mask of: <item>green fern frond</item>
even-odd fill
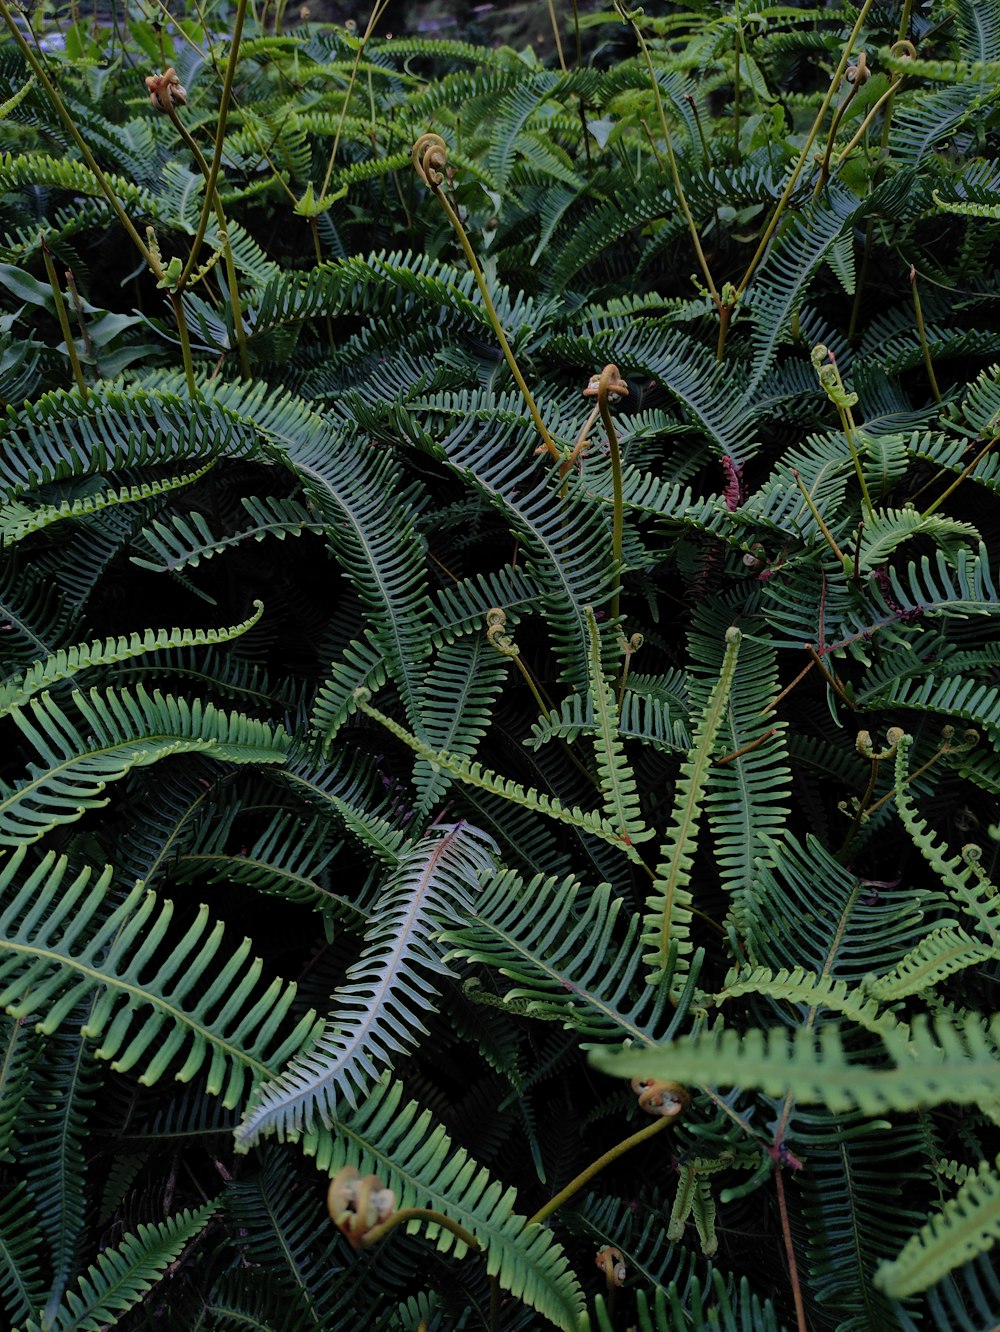
[[[621,832],[596,812],[585,812],[576,807],[566,807],[559,800],[491,772],[478,763],[450,754],[435,751],[411,735],[390,718],[373,707],[360,693],[357,697],[358,709],[375,720],[416,754],[473,787],[577,828],[620,849],[632,860],[638,861],[638,853],[623,839]]]
[[[997,1172],[1000,1158],[995,1163],[983,1162],[975,1173],[970,1175],[939,1212],[932,1215],[918,1233],[912,1236],[896,1259],[881,1266],[876,1277],[877,1284],[892,1298],[900,1299],[933,1285],[953,1269],[990,1250],[1000,1237],[1000,1176]]]
[[[29,777],[15,786],[0,783],[0,844],[15,845],[36,840],[52,828],[78,819],[89,809],[107,805],[106,784],[122,779],[132,768],[145,766],[175,753],[210,752],[216,759],[238,763],[284,763],[290,741],[285,731],[238,713],[227,713],[212,705],[160,693],[148,695],[140,684],[134,691],[73,691],[68,700],[70,712],[59,706],[48,693],[28,700],[26,707],[10,709],[10,716],[42,762],[29,764]]]
[[[475,829],[461,824],[438,829],[402,854],[375,907],[361,958],[348,969],[345,982],[334,995],[335,1005],[319,1038],[275,1078],[256,1089],[235,1138],[239,1149],[245,1150],[269,1131],[286,1138],[310,1129],[316,1119],[329,1126],[342,1099],[354,1107],[382,1067],[410,1049],[417,1035],[426,1032],[418,1014],[437,1006],[433,976],[448,973],[432,935],[463,906],[494,863],[485,836]]]
[[[0,540],[11,547],[28,537],[61,521],[84,518],[113,506],[141,502],[181,489],[198,481],[215,465],[213,461],[194,471],[174,477],[87,496],[55,505],[49,505],[30,510],[19,504],[9,505],[0,510]]]
[[[898,814],[907,832],[924,859],[945,884],[953,900],[971,915],[979,929],[986,935],[994,949],[1000,945],[1000,898],[995,887],[980,870],[978,864],[979,848],[965,848],[960,854],[949,854],[949,850],[929,827],[929,820],[919,817],[912,801],[909,786],[909,753],[912,746],[912,736],[903,736],[898,743],[895,762],[895,801]]]
[[[733,1031],[718,1025],[691,1037],[673,1040],[652,1051],[600,1049],[591,1053],[590,1059],[601,1072],[620,1077],[652,1077],[750,1090],[759,1089],[771,1096],[791,1096],[804,1104],[822,1103],[835,1112],[858,1109],[868,1116],[946,1103],[969,1104],[995,1100],[1000,1092],[1000,1065],[995,1054],[1000,1035],[1000,1018],[988,1020],[969,1012],[959,1023],[941,1015],[933,1028],[920,1018],[911,1027],[880,1033],[894,1067],[872,1067],[859,1063],[846,1051],[839,1028],[832,1024],[811,1028]]]
[[[580,1287],[553,1232],[545,1226],[529,1223],[514,1211],[515,1193],[492,1177],[461,1148],[454,1149],[444,1129],[414,1102],[404,1102],[402,1084],[384,1079],[354,1112],[333,1117],[329,1129],[309,1133],[301,1144],[323,1173],[333,1175],[343,1164],[353,1164],[363,1171],[373,1170],[396,1194],[398,1207],[430,1207],[458,1222],[484,1246],[486,1269],[502,1286],[565,1332],[578,1332],[584,1312]],[[440,1252],[461,1255],[467,1249],[452,1233],[425,1223],[410,1222],[407,1230],[424,1236]]]
[[[76,1288],[67,1291],[59,1308],[47,1312],[43,1321],[29,1320],[24,1326],[24,1332],[97,1332],[138,1304],[184,1249],[207,1226],[216,1208],[212,1203],[193,1211],[182,1211],[160,1223],[138,1226],[135,1232],[125,1236],[115,1247],[104,1250],[93,1265],[78,1280]]]
[[[297,537],[306,532],[323,535],[327,528],[303,505],[295,500],[273,497],[242,497],[241,502],[250,517],[250,524],[224,536],[213,536],[205,518],[197,512],[171,515],[168,522],[156,520],[142,531],[138,538],[141,547],[149,547],[155,559],[146,554],[131,556],[133,564],[157,572],[173,572],[192,567],[248,540],[260,542],[271,536],[283,541],[288,536]]]
[[[633,845],[649,840],[655,834],[644,823],[640,810],[635,777],[621,741],[618,705],[603,672],[600,635],[592,609],[588,607],[586,612],[590,640],[589,663],[589,701],[595,722],[593,734],[596,760],[604,806],[604,819],[619,829],[624,840]]]
[[[638,916],[629,917],[621,943],[616,940],[623,904],[605,883],[588,892],[573,878],[535,876],[526,882],[509,870],[495,876],[469,910],[469,923],[445,931],[441,939],[452,947],[446,958],[458,957],[489,966],[514,984],[503,996],[503,1004],[517,1004],[526,999],[528,1015],[558,1018],[590,1040],[627,1039],[647,1045],[662,1037],[664,1028],[678,1025],[684,1005],[676,1013],[667,1003],[672,972],[662,984],[635,989],[641,958],[637,940],[642,923]]]
[[[848,1018],[864,1029],[877,1034],[900,1027],[899,1020],[887,1011],[879,1011],[879,1002],[895,996],[872,993],[870,987],[854,988],[846,982],[799,968],[774,972],[764,968],[756,968],[748,973],[740,971],[727,980],[725,987],[713,997],[719,1005],[732,998],[748,994],[756,994],[808,1008],[826,1009]]]
[[[248,1082],[266,1078],[306,1040],[315,1019],[310,1011],[284,1040],[278,1038],[295,996],[295,987],[276,980],[254,999],[263,965],[257,959],[246,965],[252,943],[246,939],[221,960],[222,924],[205,933],[210,920],[205,907],[158,965],[153,963],[170,929],[172,904],[158,904],[155,894],[138,885],[119,905],[108,911],[107,896],[113,870],[109,867],[91,883],[91,870],[83,869],[70,880],[66,860],[48,853],[18,888],[17,877],[26,853],[19,847],[0,874],[4,906],[0,921],[0,1001],[15,1018],[41,1013],[38,1029],[50,1034],[67,1021],[76,1003],[96,992],[96,1002],[81,1034],[98,1042],[97,1058],[113,1060],[115,1070],[144,1069],[139,1080],[149,1086],[184,1057],[175,1077],[187,1082],[209,1064],[204,1082],[229,1108],[237,1104]],[[144,1015],[137,1031],[133,1024],[137,1014]]]
[[[442,644],[425,680],[422,703],[423,735],[429,747],[471,760],[487,731],[496,700],[502,689],[507,672],[507,664],[481,633]],[[418,759],[414,766],[413,778],[417,797],[413,818],[418,821],[429,815],[442,800],[452,781],[450,775],[427,760]]]
[[[257,440],[253,427],[219,405],[199,399],[194,402],[164,390],[149,391],[139,387],[118,388],[99,385],[91,388],[85,401],[76,390],[52,392],[10,414],[12,422],[0,460],[0,482],[9,500],[60,479],[106,472],[113,469],[165,465],[175,470],[182,460],[193,460],[197,465],[224,455],[232,457],[257,451]]]
[[[51,1314],[61,1299],[78,1265],[85,1229],[87,1202],[87,1142],[103,1076],[92,1047],[78,1030],[47,1031],[42,1065],[34,1078],[29,1100],[31,1131],[22,1144],[29,1167],[26,1180],[39,1228],[47,1243],[51,1283],[43,1300],[46,1316]],[[75,1006],[74,1018],[77,1024],[93,1015],[93,1001]],[[7,969],[0,960],[0,986],[4,984]],[[10,1012],[7,988],[0,997]],[[0,928],[5,933],[6,912]],[[0,959],[7,947],[0,945]]]
[[[45,660],[34,663],[29,670],[0,684],[0,716],[16,707],[22,707],[34,695],[78,674],[99,666],[115,664],[154,652],[230,642],[255,626],[263,614],[263,605],[258,599],[254,604],[254,615],[234,626],[220,629],[152,629],[122,637],[99,640],[62,650]]]
[[[880,1002],[889,1002],[928,991],[955,973],[1000,957],[1000,948],[986,944],[969,936],[965,931],[957,927],[941,926],[931,931],[918,947],[904,958],[888,973],[867,977],[862,983],[865,992]]]
[[[8,1188],[0,1207],[0,1302],[15,1326],[40,1310],[46,1298],[39,1268],[39,1258],[44,1242],[24,1180]]]
[[[719,676],[702,712],[694,723],[692,746],[677,778],[671,824],[663,843],[644,922],[643,945],[648,951],[643,958],[650,968],[648,979],[654,985],[665,972],[671,943],[676,942],[679,971],[686,967],[686,957],[692,950],[690,927],[692,896],[689,890],[705,790],[715,743],[724,719],[734,678],[742,635],[737,628],[726,630],[724,656]]]

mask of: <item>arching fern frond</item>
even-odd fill
[[[274,1079],[257,1088],[235,1137],[243,1150],[271,1131],[284,1138],[309,1130],[317,1119],[329,1127],[342,1100],[354,1107],[382,1066],[411,1048],[417,1035],[426,1031],[418,1014],[434,1006],[434,975],[447,974],[440,949],[431,939],[441,924],[453,917],[478,886],[479,877],[493,866],[487,838],[472,827],[459,824],[438,829],[401,854],[397,866],[379,896],[361,958],[348,969],[345,982],[333,996],[335,1005],[319,1038]]]
[[[502,1286],[566,1332],[577,1332],[584,1309],[579,1285],[553,1232],[543,1225],[530,1224],[514,1211],[515,1193],[490,1176],[462,1148],[454,1149],[444,1129],[414,1102],[404,1102],[402,1084],[384,1079],[352,1114],[338,1114],[327,1129],[312,1131],[301,1144],[323,1172],[332,1175],[345,1163],[364,1171],[373,1170],[396,1195],[398,1207],[431,1207],[458,1222],[483,1245],[487,1270]],[[460,1255],[467,1250],[453,1234],[440,1228],[410,1222],[409,1230],[423,1234],[440,1252]]]
[[[22,707],[30,698],[63,680],[72,679],[78,674],[99,666],[115,664],[155,652],[178,648],[199,647],[233,641],[258,623],[263,613],[263,605],[258,599],[254,604],[254,615],[234,626],[220,629],[152,629],[122,637],[99,640],[62,650],[43,661],[36,662],[29,670],[0,684],[0,714],[5,714],[15,707]]]
[[[314,1013],[305,1014],[291,1034],[279,1039],[295,995],[295,987],[277,980],[255,997],[263,964],[257,959],[247,965],[251,944],[248,938],[221,958],[222,925],[206,933],[210,918],[204,906],[181,938],[173,940],[164,952],[174,910],[140,885],[110,911],[107,898],[113,870],[109,867],[95,879],[88,868],[69,878],[66,859],[47,854],[18,887],[16,880],[26,853],[19,847],[0,874],[0,1001],[16,1018],[44,1012],[38,1028],[50,1034],[66,1022],[78,1001],[96,993],[96,1001],[82,1034],[100,1043],[95,1053],[121,1071],[142,1067],[141,1081],[148,1085],[160,1079],[183,1056],[176,1078],[189,1081],[208,1063],[205,1085],[230,1108],[238,1103],[248,1082],[265,1078],[302,1045],[313,1026]],[[143,1018],[137,1030],[132,1023],[139,1013]]]
[[[991,1250],[1000,1237],[1000,1162],[1000,1158],[995,1163],[983,1162],[962,1184],[956,1194],[913,1235],[896,1259],[881,1266],[876,1277],[877,1284],[892,1298],[899,1299],[933,1285],[952,1270]]]
[[[973,1012],[960,1020],[940,1015],[932,1028],[925,1019],[880,1034],[894,1067],[872,1067],[858,1062],[847,1052],[838,1026],[829,1023],[817,1031],[804,1025],[791,1032],[783,1027],[739,1032],[717,1025],[692,1037],[676,1039],[650,1051],[594,1050],[589,1057],[598,1069],[613,1076],[661,1078],[749,1090],[757,1087],[770,1096],[791,1095],[804,1104],[821,1103],[834,1111],[860,1110],[868,1116],[946,1103],[969,1104],[995,1100],[1000,1094],[1000,1063],[997,1059],[1000,1016],[988,1021]]]
[[[0,844],[15,845],[36,840],[52,828],[79,819],[87,810],[107,805],[106,786],[132,770],[176,753],[204,752],[224,761],[239,763],[280,763],[285,761],[289,742],[286,732],[241,714],[229,714],[212,705],[158,693],[149,696],[140,684],[132,693],[122,690],[72,692],[65,710],[47,693],[29,700],[25,707],[11,709],[10,715],[42,762],[29,764],[29,776],[14,786],[0,783]]]
[[[116,1246],[104,1250],[93,1265],[78,1280],[76,1288],[68,1290],[61,1304],[39,1321],[33,1318],[24,1325],[24,1332],[74,1332],[78,1329],[99,1327],[118,1321],[122,1313],[136,1305],[193,1238],[206,1227],[216,1207],[212,1203],[193,1211],[183,1211],[159,1223],[138,1226],[136,1232],[125,1236]]]

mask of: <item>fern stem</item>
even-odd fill
[[[649,75],[662,132],[667,149],[673,185],[692,240],[697,260],[712,299],[721,317],[724,306],[724,302],[717,289],[701,244],[700,237],[682,185],[657,79],[648,46],[633,15],[619,7],[619,11],[632,28],[644,60]]]
[[[438,201],[459,239],[485,305],[490,322],[496,334],[504,356],[528,408],[542,441],[542,446],[553,459],[559,460],[561,456],[541,416],[508,342],[487,285],[485,277],[460,219],[441,188],[447,161],[447,149],[443,139],[437,134],[424,134],[414,144],[411,153],[414,167]]]
[[[1000,435],[995,435],[975,456],[971,461],[938,498],[922,513],[921,517],[925,518],[934,513],[949,496],[957,489],[972,472],[981,460],[993,447],[1000,439]]]
[[[94,176],[102,192],[123,227],[153,273],[159,280],[163,275],[159,262],[141,238],[64,104],[44,65],[38,58],[24,37],[11,14],[6,0],[0,0],[0,13],[35,76],[44,88],[57,113],[79,149],[84,161]]]
[[[854,439],[854,432],[856,428],[850,407],[843,406],[837,403],[843,429],[855,471],[863,497],[869,520],[874,519],[874,512],[873,505],[861,465],[860,459]]]
[[[843,685],[837,677],[827,669],[815,647],[812,643],[806,643],[804,646],[826,682],[849,708],[853,711],[857,710],[856,705],[847,694]]]
[[[206,182],[206,191],[211,190],[212,201],[217,220],[225,265],[231,306],[242,374],[245,379],[251,378],[248,348],[245,329],[243,323],[235,261],[228,235],[226,218],[217,185],[212,184],[210,168],[195,140],[181,120],[176,107],[168,98],[166,105],[168,113],[181,138],[192,153]]]
[[[868,112],[855,134],[845,147],[837,156],[837,169],[858,144],[874,118],[883,105],[893,98],[901,85],[904,76],[896,74],[889,88],[875,103]]]
[[[433,1209],[413,1207],[396,1210],[386,1219],[365,1232],[360,1241],[361,1247],[370,1248],[381,1240],[400,1224],[415,1220],[437,1225],[453,1234],[473,1252],[482,1253],[483,1247],[472,1234],[451,1218]]]
[[[189,258],[181,279],[181,287],[186,284],[195,270],[199,253],[207,229],[209,216],[213,206],[221,164],[225,132],[246,13],[247,0],[237,0],[237,5],[216,126],[213,156],[206,180],[205,195]],[[233,312],[239,329],[238,305]]]
[[[835,138],[844,114],[862,85],[862,70],[866,80],[868,75],[866,58],[862,52],[855,70],[855,76],[842,103],[837,107],[831,122],[820,170],[813,192],[814,197],[818,196],[830,177],[830,162]]]
[[[74,379],[84,401],[88,396],[88,389],[84,378],[77,348],[73,337],[64,295],[61,290],[52,257],[43,237],[39,236],[43,260],[55,303],[56,312],[66,345]]]
[[[671,1125],[673,1121],[671,1117],[659,1118],[652,1124],[633,1134],[604,1153],[589,1165],[558,1193],[528,1219],[528,1224],[541,1223],[549,1217],[599,1173],[635,1147],[643,1143]]]
[[[796,676],[773,700],[764,707],[758,715],[763,716],[773,711],[784,698],[788,696],[814,667],[815,662],[811,660]]]
[[[181,294],[173,291],[169,295],[177,326],[181,347],[184,372],[189,394],[193,398],[197,395],[189,333]]]
[[[547,0],[550,20],[554,38],[557,56],[561,71],[564,74],[568,72],[564,56],[554,5],[554,0]]]
[[[936,378],[927,338],[918,288],[917,275],[915,266],[911,265],[909,278],[913,299],[915,315],[920,340],[923,359],[935,401],[939,403],[943,400]]]
[[[784,1189],[782,1166],[779,1162],[774,1172],[780,1219],[796,1316],[797,1332],[808,1332],[803,1299],[792,1238]]]
[[[777,203],[759,244],[735,292],[737,300],[747,288],[762,260],[802,172],[809,158],[823,121],[846,69],[855,44],[874,0],[864,0],[824,99],[818,111],[796,164]]]
[[[845,864],[850,849],[859,828],[868,811],[868,804],[874,793],[879,770],[879,760],[873,756],[871,763],[869,777],[865,792],[857,806],[849,828],[840,848],[835,857],[840,863]]]
[[[321,199],[326,195],[334,166],[344,125],[351,100],[359,66],[366,46],[371,37],[378,22],[388,6],[389,0],[376,0],[364,32],[357,47],[330,155],[319,195]]]
[[[799,472],[793,469],[792,474],[797,486],[802,494],[808,507],[830,548],[842,566],[844,565],[845,557],[833,537],[818,510],[810,494],[801,479]]]
[[[610,614],[613,625],[617,623],[620,614],[621,578],[623,554],[623,492],[620,448],[610,410],[609,396],[613,392],[628,392],[627,385],[621,380],[617,365],[609,364],[603,368],[598,382],[597,399],[602,420],[608,437],[612,474],[613,502],[612,558],[615,571],[615,586],[610,605]]]

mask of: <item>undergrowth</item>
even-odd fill
[[[810,5],[741,0],[591,13],[555,3],[556,56],[383,33],[394,16],[379,4],[364,32],[291,19],[285,7],[130,4],[109,19],[0,1],[0,393],[2,397],[0,931],[0,1303],[17,1329],[514,1329],[985,1330],[1000,1323],[997,1017],[1000,659],[998,630],[1000,11],[986,0]]]

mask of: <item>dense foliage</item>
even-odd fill
[[[17,1328],[516,1329],[988,1329],[1000,1322],[997,1021],[1000,639],[998,635],[1000,10],[989,0],[807,5],[748,0],[583,15],[560,0],[558,56],[394,36],[308,23],[282,32],[282,11],[118,6],[111,22],[0,6],[0,321],[3,763],[0,802],[0,1305]]]

